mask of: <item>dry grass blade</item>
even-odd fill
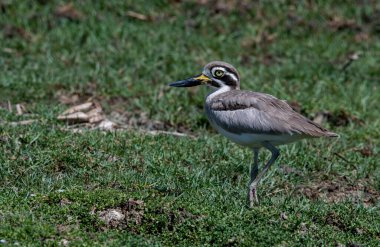
[[[86,111],[90,109],[93,105],[93,103],[92,102],[88,102],[86,103],[74,106],[68,109],[61,114],[61,116],[64,115],[66,115],[81,111]]]
[[[88,121],[90,123],[97,123],[103,121],[101,120],[105,120],[105,116],[101,114],[97,114],[99,115],[91,116]]]
[[[16,104],[16,109],[17,115],[23,115],[26,111],[26,107],[22,104]]]
[[[88,122],[89,118],[89,117],[86,113],[82,112],[76,112],[66,115],[62,115],[58,116],[58,120],[65,120],[71,122]]]
[[[95,105],[95,108],[86,113],[89,117],[89,123],[96,123],[100,122],[105,119],[105,116],[103,115],[103,111],[100,105]]]
[[[11,114],[12,112],[12,105],[10,101],[8,100],[7,102],[8,110]]]
[[[92,116],[99,115],[97,114],[102,113],[102,108],[98,105],[96,105],[95,108],[87,112],[87,113],[90,117]]]
[[[26,40],[31,40],[32,38],[32,34],[24,29],[20,27],[10,25],[6,25],[3,29],[3,33],[4,37],[9,38],[15,38],[19,37]]]
[[[134,18],[140,20],[146,21],[150,19],[149,17],[143,14],[132,11],[127,11],[126,14],[129,17]]]
[[[29,125],[33,123],[39,121],[36,119],[30,119],[28,120],[24,120],[16,122],[0,122],[0,125],[4,125],[8,124],[12,126],[28,125]]]
[[[146,131],[146,133],[148,133],[152,135],[157,135],[162,134],[167,135],[171,135],[179,137],[189,137],[195,139],[196,137],[192,135],[184,134],[186,133],[175,132],[159,130],[153,130],[149,131]]]

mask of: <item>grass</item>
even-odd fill
[[[377,3],[347,4],[342,1],[320,1],[314,4],[266,1],[244,5],[247,1],[235,8],[210,3],[203,5],[195,1],[107,1],[95,3],[88,1],[75,2],[68,18],[59,17],[55,12],[61,1],[14,2],[0,0],[0,27],[3,31],[0,35],[0,205],[0,238],[5,244],[36,245],[120,245],[165,246],[179,245],[280,246],[351,245],[376,246],[380,239],[379,207],[380,175],[378,160],[380,129],[378,104],[380,100],[379,83],[379,22],[375,17],[380,8]],[[338,140],[312,140],[282,147],[280,159],[268,173],[259,188],[260,205],[252,209],[247,208],[245,202],[251,151],[236,146],[214,132],[209,125],[202,111],[206,89],[185,90],[168,88],[167,83],[200,73],[203,65],[212,60],[224,60],[236,65],[241,75],[243,88],[272,94],[278,97],[299,103],[303,113],[311,118],[321,111],[328,111],[330,116],[324,125],[340,135]],[[100,102],[108,114],[116,111],[129,113],[136,117],[143,112],[149,121],[161,122],[170,131],[181,129],[197,138],[162,135],[154,136],[135,129],[113,132],[83,130],[80,134],[69,131],[66,123],[59,122],[56,118],[67,107],[58,101],[61,94],[69,95],[78,94],[81,102],[91,97]],[[130,211],[128,224],[113,226],[100,221],[98,214],[104,210],[126,208]],[[13,104],[23,103],[32,115],[19,115],[6,109],[7,101]],[[348,60],[349,55],[356,52],[361,56],[345,70],[341,69]],[[29,125],[15,125],[8,124],[31,118],[39,120]],[[130,16],[128,10],[144,14],[149,19],[140,20]],[[144,205],[136,208],[127,203],[142,200]]]

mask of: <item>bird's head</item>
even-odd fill
[[[225,87],[229,87],[231,90],[236,89],[240,89],[240,79],[239,74],[235,68],[231,65],[227,63],[219,61],[214,61],[207,64],[204,68],[202,74],[183,80],[179,81],[169,84],[170,86],[177,87],[189,87],[201,85],[206,85],[211,87],[217,89]]]

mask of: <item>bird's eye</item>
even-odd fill
[[[219,78],[223,76],[224,75],[224,71],[222,70],[215,70],[214,72],[214,76],[216,77],[220,77]]]

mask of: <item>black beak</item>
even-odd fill
[[[206,76],[202,74],[199,75],[194,77],[179,81],[175,82],[169,84],[169,86],[176,87],[190,87],[197,86],[202,84],[206,84],[209,80],[210,81],[212,80]]]

